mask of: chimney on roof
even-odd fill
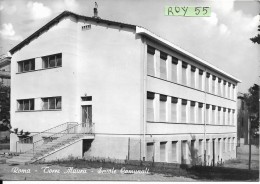
[[[98,8],[97,10],[98,6],[97,2],[95,2],[94,14],[93,18],[100,18],[98,15]]]

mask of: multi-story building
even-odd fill
[[[6,56],[5,54],[0,56],[0,83],[1,83],[6,86],[10,86],[10,71],[11,71],[10,67],[11,57],[7,55]]]
[[[142,27],[93,17],[87,17],[65,11],[38,30],[11,50],[12,58],[12,69],[11,114],[12,126],[33,133],[40,132],[31,137],[29,141],[19,140],[16,135],[11,135],[11,151],[25,151],[30,148],[34,150],[26,152],[35,155],[34,159],[44,159],[48,160],[66,157],[70,155],[94,157],[153,161],[157,162],[196,163],[206,160],[207,164],[236,157],[236,152],[235,148],[237,128],[236,95],[238,79],[220,69],[182,49]],[[87,134],[74,138],[72,142],[64,142],[63,147],[59,146],[41,154],[37,153],[70,137],[68,133],[79,134],[83,132]],[[75,124],[64,124],[66,122],[78,122]],[[76,130],[70,131],[72,126],[76,126]],[[56,138],[52,143],[47,142]]]

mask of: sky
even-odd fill
[[[93,8],[96,1],[98,5],[99,16],[104,19],[137,25],[144,27],[154,33],[206,61],[234,76],[242,81],[238,86],[238,91],[244,93],[254,84],[258,84],[260,73],[259,75],[260,46],[252,43],[249,39],[257,35],[257,25],[259,25],[260,2],[256,0],[216,0],[214,1],[208,0],[113,0],[0,0],[0,54],[4,54],[8,51],[65,10],[71,11],[78,14],[88,16],[93,16]],[[164,16],[164,6],[204,6],[211,7],[212,12],[210,17],[190,17]]]

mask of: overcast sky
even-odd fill
[[[238,88],[240,92],[247,92],[248,88],[258,82],[259,74],[260,46],[253,43],[248,39],[257,35],[257,26],[259,23],[259,15],[260,3],[256,1],[248,1],[218,0],[214,1],[186,0],[0,0],[0,54],[5,53],[63,11],[68,10],[82,15],[93,16],[94,1],[98,3],[99,16],[105,19],[138,25],[141,26],[179,46],[193,54],[211,63],[243,81]],[[210,6],[212,10],[211,17],[186,17],[164,16],[164,6]]]

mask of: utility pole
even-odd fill
[[[249,168],[247,169],[251,170],[251,119],[252,121],[251,115],[249,119],[248,118],[249,128],[248,132],[249,134],[249,165],[248,163]]]

